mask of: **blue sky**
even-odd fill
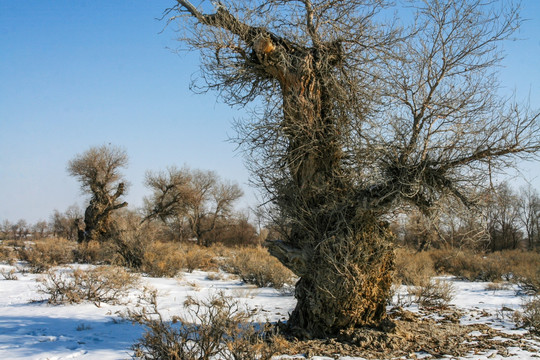
[[[55,208],[63,212],[70,204],[84,205],[84,198],[75,179],[68,176],[66,168],[68,160],[92,146],[110,143],[126,148],[130,158],[129,168],[123,171],[131,184],[127,201],[134,207],[140,206],[143,197],[149,193],[142,185],[145,171],[165,169],[169,165],[188,165],[194,168],[214,170],[223,178],[235,181],[243,186],[247,194],[240,205],[245,206],[255,204],[254,191],[247,186],[248,176],[241,155],[227,139],[234,134],[231,123],[235,117],[242,117],[243,113],[218,102],[214,93],[196,95],[189,91],[190,78],[198,69],[198,55],[194,53],[177,54],[168,49],[178,47],[172,28],[160,33],[165,23],[156,20],[174,0],[0,0],[0,220],[15,221],[22,218],[32,222],[49,217]],[[508,91],[516,91],[517,99],[529,99],[534,108],[540,108],[540,0],[524,0],[522,15],[530,20],[524,24],[518,36],[524,40],[506,45],[508,53],[500,79]],[[523,165],[523,175],[540,190],[538,163]]]

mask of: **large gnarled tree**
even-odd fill
[[[68,173],[79,180],[83,192],[91,196],[84,214],[84,226],[79,225],[78,242],[86,242],[94,240],[100,241],[112,234],[112,220],[111,216],[114,211],[127,206],[127,202],[120,200],[125,192],[125,183],[119,169],[127,166],[128,160],[127,154],[123,149],[113,146],[104,145],[99,147],[93,147],[71,160],[68,165]]]
[[[469,205],[468,187],[482,183],[493,169],[506,165],[518,156],[532,156],[539,148],[537,115],[531,115],[497,96],[497,86],[492,69],[501,59],[498,44],[509,37],[520,23],[514,7],[498,10],[496,4],[479,0],[437,0],[416,2],[416,17],[409,28],[398,31],[396,26],[387,25],[389,12],[383,0],[277,0],[255,1],[229,0],[195,7],[189,0],[177,0],[177,4],[166,12],[180,24],[182,42],[202,53],[202,70],[198,85],[201,90],[216,89],[227,103],[242,106],[258,98],[252,118],[238,124],[240,142],[246,151],[253,174],[279,212],[283,240],[270,244],[271,253],[300,277],[295,294],[298,302],[288,322],[291,330],[305,337],[323,336],[362,326],[381,326],[385,324],[385,305],[389,295],[393,265],[392,235],[385,225],[385,217],[400,203],[407,202],[427,213],[444,196],[454,196]]]

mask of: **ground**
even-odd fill
[[[442,279],[453,284],[455,296],[450,307],[443,310],[423,309],[406,301],[398,308],[388,308],[397,327],[392,334],[373,331],[359,331],[345,335],[346,339],[337,339],[292,343],[290,353],[280,359],[353,360],[367,358],[432,359],[540,359],[540,340],[523,329],[516,329],[510,315],[513,310],[519,310],[527,295],[517,294],[515,286],[489,287],[489,283],[460,281],[454,278]],[[6,280],[0,274],[0,359],[10,360],[21,359],[93,359],[106,360],[131,358],[131,345],[141,336],[143,328],[119,317],[117,313],[134,304],[142,288],[132,290],[127,299],[132,305],[83,304],[54,306],[46,304],[47,294],[40,293],[36,279],[42,276],[18,271],[15,275],[18,280]],[[207,298],[210,294],[223,291],[244,303],[257,314],[257,321],[285,321],[295,305],[294,297],[289,293],[269,288],[255,288],[226,273],[212,274],[196,270],[176,278],[142,278],[142,284],[158,289],[160,293],[159,302],[163,314],[171,316],[183,312],[183,301],[189,296]],[[12,269],[22,269],[20,265],[0,265],[0,272],[6,273]],[[407,291],[403,286],[396,292],[395,301]]]

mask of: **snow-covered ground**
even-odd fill
[[[93,359],[106,360],[131,358],[130,346],[142,335],[143,328],[122,319],[116,314],[127,306],[102,304],[98,307],[91,303],[52,306],[45,303],[46,295],[39,292],[37,280],[41,275],[17,272],[17,280],[5,280],[0,275],[0,360],[21,359]],[[159,303],[163,313],[173,315],[183,312],[183,302],[189,296],[206,299],[213,293],[222,291],[246,304],[249,308],[258,309],[259,316],[271,321],[285,320],[295,304],[293,295],[285,295],[272,288],[254,288],[227,274],[220,274],[219,280],[209,280],[206,272],[196,271],[176,279],[142,277],[142,284],[156,289],[160,292]],[[511,334],[523,334],[524,330],[516,330],[502,309],[519,309],[524,299],[516,294],[512,287],[500,290],[486,290],[488,283],[475,283],[446,279],[453,283],[456,295],[452,304],[463,312],[461,322],[465,324],[482,323]],[[538,352],[509,349],[508,354],[510,359],[529,359],[540,358]],[[467,357],[471,359],[502,358],[498,353]],[[0,271],[8,271],[14,267],[0,264]],[[135,303],[137,291],[131,293],[131,302]],[[540,342],[532,342],[533,347],[540,350]],[[418,311],[413,304],[408,310]],[[422,358],[421,354],[416,354],[413,358]],[[350,356],[341,359],[354,360]],[[331,358],[315,357],[319,360]]]

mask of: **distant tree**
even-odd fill
[[[49,224],[50,229],[48,230],[56,237],[61,237],[65,238],[69,240],[78,240],[78,222],[82,220],[83,215],[81,209],[76,205],[70,205],[63,214],[55,209],[53,213],[50,217]]]
[[[89,204],[85,211],[84,218],[84,229],[79,230],[78,241],[103,240],[106,236],[111,234],[112,229],[111,216],[114,211],[127,206],[127,202],[120,200],[126,189],[125,182],[119,170],[128,164],[128,154],[121,148],[109,145],[104,145],[99,147],[92,147],[83,153],[78,155],[69,162],[67,169],[69,174],[79,180],[83,193],[90,195]]]
[[[0,238],[3,239],[8,239],[10,235],[11,227],[11,223],[9,220],[5,219],[0,223]]]
[[[16,224],[13,225],[12,228],[13,235],[15,239],[23,239],[27,237],[30,233],[30,229],[28,224],[26,220],[23,219],[19,219]]]
[[[243,213],[238,213],[219,220],[213,231],[208,232],[205,238],[206,242],[210,244],[214,243],[218,243],[233,247],[236,246],[252,246],[260,244],[258,234],[256,228],[249,221],[249,217]]]
[[[183,222],[187,223],[192,234],[196,238],[198,245],[208,245],[204,236],[215,229],[222,219],[230,215],[232,211],[234,202],[244,194],[238,185],[222,181],[214,171],[191,170],[187,168],[180,169],[172,167],[165,172],[153,173],[147,172],[145,185],[153,191],[152,197],[145,199],[146,209],[146,219],[158,218],[167,223],[174,223]]]
[[[520,224],[519,196],[505,181],[492,189],[486,192],[487,201],[485,203],[487,218],[487,228],[490,238],[490,250],[495,251],[520,248],[523,237]]]
[[[34,239],[40,239],[44,238],[47,234],[47,230],[49,227],[48,223],[45,220],[41,220],[37,222],[32,226],[32,231]]]
[[[521,189],[519,200],[519,218],[525,233],[527,242],[527,249],[532,250],[540,246],[540,196],[537,190],[532,188],[530,184],[528,186]]]
[[[254,179],[280,213],[281,240],[270,244],[270,252],[300,277],[295,292],[297,303],[287,324],[298,336],[318,337],[361,326],[384,326],[387,322],[386,305],[390,292],[394,259],[391,234],[385,220],[400,204],[406,203],[428,213],[445,197],[454,197],[466,204],[471,204],[470,189],[486,183],[492,170],[508,167],[518,157],[532,156],[540,149],[538,116],[499,97],[495,69],[502,57],[499,44],[513,34],[520,22],[516,8],[507,2],[475,0],[430,0],[410,2],[414,16],[410,28],[400,31],[388,24],[388,12],[380,12],[389,2],[378,0],[311,0],[289,1],[276,0],[248,1],[241,0],[201,1],[198,8],[187,0],[178,0],[167,13],[180,25],[180,40],[190,48],[201,51],[202,69],[197,90],[215,89],[228,104],[243,106],[256,100],[257,108],[247,120],[238,123],[239,141],[245,150]]]

